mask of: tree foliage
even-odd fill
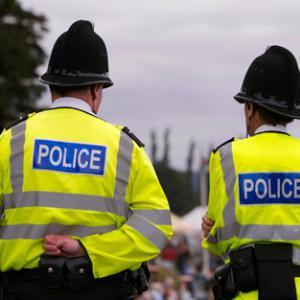
[[[10,122],[18,117],[23,113],[27,113],[35,110],[37,102],[44,88],[36,82],[37,76],[37,68],[44,62],[46,55],[39,43],[43,35],[46,31],[46,18],[42,15],[37,15],[30,11],[23,9],[18,0],[0,0],[0,100],[0,132],[6,123]]]
[[[169,139],[170,135],[170,130],[171,129],[167,128],[164,133],[164,150],[163,154],[162,163],[167,167],[168,167],[170,158],[169,159],[170,143]]]
[[[195,206],[199,205],[199,198],[198,194],[199,188],[197,185],[199,176],[192,169],[195,145],[194,142],[191,142],[187,159],[187,169],[183,171],[177,170],[171,167],[169,159],[170,156],[169,153],[171,151],[169,139],[170,137],[170,131],[168,128],[164,133],[164,147],[163,152],[162,159],[153,161],[154,167],[156,171],[161,184],[166,195],[169,201],[171,211],[178,215],[183,215],[192,210]],[[152,130],[151,136],[156,136]],[[152,139],[152,143],[157,140]],[[155,150],[157,147],[156,142],[155,144]],[[153,143],[151,148],[153,150]]]
[[[151,132],[151,158],[154,163],[156,162],[157,158],[157,148],[156,133],[153,129]]]

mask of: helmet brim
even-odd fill
[[[43,83],[48,85],[59,86],[71,87],[74,86],[83,86],[100,83],[103,87],[103,88],[107,88],[113,85],[113,82],[107,77],[100,78],[98,77],[79,77],[59,76],[48,72],[39,77],[39,81]]]
[[[288,105],[274,101],[266,99],[258,98],[254,96],[250,96],[244,93],[240,92],[240,93],[236,94],[233,98],[240,103],[242,103],[249,102],[254,103],[266,109],[284,116],[289,117],[295,119],[300,119],[300,105],[296,105],[295,107],[289,107]]]

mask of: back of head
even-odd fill
[[[280,46],[270,46],[265,52],[265,53],[257,57],[251,64],[245,76],[242,86],[241,91],[233,97],[240,103],[247,102],[251,102],[271,112],[293,119],[300,119],[299,76],[298,64],[293,54],[288,50]]]
[[[108,60],[106,47],[104,42],[101,37],[94,32],[93,25],[88,21],[79,20],[73,23],[70,28],[57,39],[53,48],[50,59],[47,72],[41,76],[40,80],[44,83],[53,86],[73,87],[78,86],[84,86],[99,83],[103,86],[103,88],[111,86],[113,84],[109,77]]]

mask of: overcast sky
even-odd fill
[[[267,45],[277,44],[286,47],[292,51],[300,63],[300,2],[296,0],[282,1],[271,0],[267,1],[215,0],[111,0],[107,1],[99,0],[20,0],[23,6],[45,15],[48,19],[49,31],[42,42],[48,55],[57,37],[75,21],[81,19],[91,20],[95,25],[95,30],[105,40],[109,54],[110,76],[116,85],[104,91],[104,98],[100,113],[101,117],[113,123],[126,125],[147,145],[146,149],[150,149],[150,129],[156,130],[161,145],[164,128],[171,127],[171,164],[179,169],[185,167],[189,141],[194,140],[197,144],[197,161],[200,153],[206,154],[210,144],[218,144],[234,136],[240,136],[245,133],[242,106],[233,100],[232,96],[239,91],[245,72],[253,59],[264,52]],[[296,121],[290,127],[292,133],[300,137],[300,121]],[[50,105],[49,94],[45,94],[42,100],[46,105]]]

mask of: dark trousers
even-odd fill
[[[133,289],[129,284],[118,279],[108,279],[94,280],[90,287],[88,289],[81,291],[76,291],[64,286],[54,289],[45,288],[41,286],[39,280],[32,278],[11,278],[2,291],[2,300],[87,300],[91,299],[104,300],[123,300],[132,299]]]

